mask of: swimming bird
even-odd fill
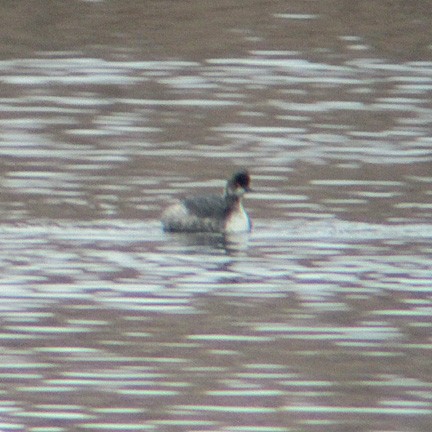
[[[227,182],[223,194],[219,195],[215,194],[208,195],[187,197],[168,207],[163,213],[161,218],[164,231],[177,232],[224,232],[228,233],[241,232],[247,232],[251,230],[251,221],[243,206],[242,201],[244,194],[251,191],[250,184],[250,176],[247,170],[240,170],[232,175],[232,176]]]

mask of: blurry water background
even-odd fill
[[[70,1],[4,0],[0,6],[0,431],[121,431],[340,432],[431,432],[432,418],[432,1],[423,0],[247,0],[130,0]],[[218,191],[235,167],[249,167],[255,191],[245,202],[255,229],[247,236],[169,235],[162,232],[158,220],[161,209],[175,196]]]

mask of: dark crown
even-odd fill
[[[234,174],[233,178],[232,179],[233,183],[237,186],[239,186],[245,189],[248,189],[250,182],[250,178],[249,174],[245,169]]]

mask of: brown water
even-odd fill
[[[430,1],[216,1],[93,1],[41,2],[24,0],[0,4],[0,431],[59,432],[63,431],[374,432],[430,432],[432,423],[432,43],[432,5]],[[237,166],[249,167],[256,192],[245,201],[255,226],[252,234],[229,237],[209,235],[170,235],[162,233],[158,219],[161,210],[175,195],[218,190]]]

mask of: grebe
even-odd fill
[[[245,169],[237,172],[227,181],[226,186],[222,195],[216,195],[196,196],[188,197],[167,208],[162,215],[162,224],[165,231],[178,232],[246,232],[251,230],[251,222],[249,217],[243,208],[242,201],[243,195],[247,192],[251,191],[250,186],[250,175]]]

